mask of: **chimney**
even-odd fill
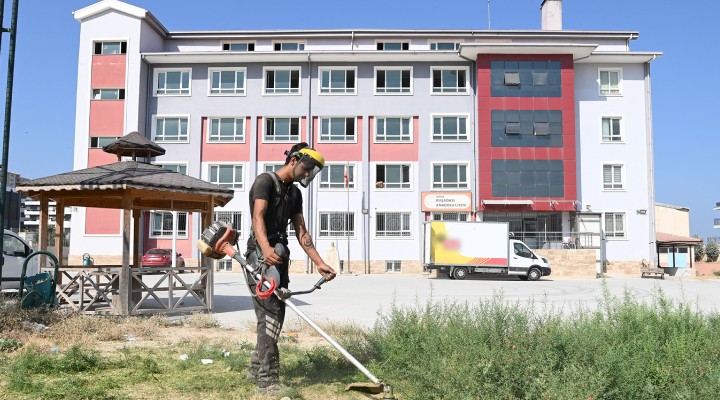
[[[541,7],[541,30],[562,30],[562,0],[543,0]]]

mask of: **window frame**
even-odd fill
[[[304,51],[307,43],[304,41],[295,41],[292,40],[288,41],[272,41],[272,50],[276,52],[297,52]],[[282,45],[288,45],[291,44],[296,45],[298,48],[291,50],[282,49]],[[281,49],[276,49],[276,45],[280,45]]]
[[[431,113],[430,116],[430,143],[466,143],[470,142],[470,115],[467,113]],[[443,119],[447,117],[465,118],[465,133],[466,139],[435,139],[435,118],[441,118]]]
[[[245,175],[247,175],[247,163],[241,162],[213,162],[207,164],[207,182],[226,188],[232,189],[235,191],[244,191],[246,179]],[[230,187],[226,183],[222,183],[219,179],[219,167],[233,167],[233,182]],[[213,167],[218,167],[218,181],[212,181],[212,173]],[[236,172],[236,167],[241,167],[240,178],[240,182],[238,182]]]
[[[430,213],[430,221],[452,221],[465,222],[472,221],[471,216],[471,212],[460,212],[456,211],[442,212],[434,211]],[[457,219],[449,218],[445,218],[450,215],[454,215],[457,216]]]
[[[91,101],[110,101],[125,100],[126,96],[126,90],[123,88],[93,88],[91,94]],[[117,98],[102,98],[102,93],[109,91],[117,91]],[[96,91],[100,96],[100,98],[96,98]]]
[[[604,235],[606,240],[614,241],[629,240],[628,227],[628,220],[627,215],[629,214],[625,211],[619,210],[607,210],[602,212],[602,227]],[[608,235],[606,219],[608,215],[618,216],[622,216],[622,220],[623,226],[622,232],[623,236],[617,236],[618,231],[614,229],[612,235]],[[613,219],[613,224],[616,224],[617,220]]]
[[[230,96],[234,97],[239,96],[247,96],[247,67],[208,67],[208,74],[207,95],[210,97],[221,97]],[[237,72],[243,72],[242,88],[241,89],[237,87],[238,83],[236,78],[235,86],[232,93],[226,92],[213,93],[213,73],[218,72],[222,75],[222,72],[227,72],[230,71],[234,71],[237,79]],[[216,90],[224,90],[220,88]]]
[[[357,116],[318,116],[318,131],[316,135],[318,139],[318,143],[357,143],[358,141]],[[323,121],[326,120],[339,119],[337,118],[342,118],[346,119],[345,126],[347,128],[347,119],[353,119],[353,124],[354,132],[352,140],[324,139],[322,134],[323,126]]]
[[[375,221],[373,229],[373,238],[380,240],[411,240],[414,238],[413,219],[413,214],[412,210],[376,210],[374,212],[374,219]],[[402,220],[406,214],[407,216],[408,226],[406,230],[401,227],[399,231],[390,231],[386,229],[382,232],[400,232],[400,235],[396,236],[388,236],[387,233],[379,235],[378,224],[381,220],[380,214],[383,214],[383,220],[387,225],[387,215],[393,213],[398,213]]]
[[[374,95],[381,96],[393,96],[397,95],[402,96],[412,96],[413,94],[414,81],[413,66],[374,66]],[[387,73],[389,71],[401,71],[401,84],[399,92],[395,92],[379,91],[378,82],[378,71],[383,71]],[[407,91],[401,91],[405,88],[402,85],[402,71],[407,71],[405,70],[409,71],[409,86]],[[387,84],[387,75],[384,80]],[[384,86],[385,90],[387,90],[387,86]]]
[[[153,71],[153,97],[188,97],[192,96],[192,68],[155,68]],[[167,73],[170,72],[181,72],[181,80],[180,84],[182,85],[182,74],[186,72],[188,73],[188,82],[187,93],[182,93],[185,88],[180,87],[180,93],[159,93],[160,89],[158,88],[159,80],[159,75],[162,73]],[[167,88],[162,90],[168,90]]]
[[[162,143],[189,143],[190,139],[190,126],[191,120],[189,114],[183,115],[158,114],[154,114],[151,119],[152,123],[151,128],[151,140],[155,142]],[[157,119],[167,119],[169,118],[187,119],[187,126],[186,139],[170,140],[158,139],[157,134]]]
[[[296,143],[301,141],[303,131],[302,122],[303,122],[302,117],[296,116],[269,116],[267,117],[263,117],[262,134],[262,143]],[[298,129],[297,138],[293,138],[290,134],[288,139],[280,140],[268,140],[267,130],[268,120],[270,119],[276,120],[279,119],[290,119],[288,120],[297,119],[298,121]],[[274,128],[277,125],[273,123]],[[290,126],[292,126],[291,121],[290,122]]]
[[[429,50],[434,51],[458,51],[460,44],[460,42],[437,41],[430,41],[429,44]],[[453,44],[455,48],[451,49],[438,49],[437,46],[439,44]],[[432,48],[435,47],[437,48]]]
[[[189,167],[189,163],[186,161],[164,161],[160,162],[155,162],[152,164],[163,168],[169,170],[170,170],[166,167],[171,165],[173,166],[184,167],[186,172],[184,173],[183,173],[178,170],[179,171],[172,170],[170,171],[174,172],[179,173],[186,175],[188,175],[187,172]]]
[[[258,174],[267,172],[273,172],[285,165],[284,161],[266,161],[261,163],[261,169],[258,170]],[[274,168],[272,169],[274,170],[270,171],[267,170],[269,166],[273,166],[273,167],[277,166],[279,168]]]
[[[460,66],[431,66],[430,83],[430,95],[447,96],[465,96],[470,94],[469,76],[470,72],[468,67]],[[447,92],[443,91],[437,92],[435,91],[434,80],[434,75],[435,71],[448,71],[446,70],[459,71],[465,71],[465,83],[464,90],[460,92],[461,86],[456,86],[457,91],[451,92]],[[441,77],[441,83],[442,81],[442,75]]]
[[[318,238],[329,239],[355,239],[357,235],[356,231],[357,231],[356,215],[356,211],[340,210],[317,210],[318,232]],[[334,232],[328,229],[327,232],[322,230],[322,218],[324,214],[329,216],[332,214],[342,214],[346,215],[345,221],[351,220],[353,224],[353,228],[352,231],[349,231],[346,226],[345,232],[352,232],[348,235],[343,235],[331,234]],[[351,219],[348,219],[347,216],[351,216]]]
[[[624,126],[624,117],[617,115],[604,115],[600,117],[601,121],[600,130],[601,136],[601,144],[619,144],[625,143]],[[605,140],[603,130],[603,124],[605,119],[610,119],[610,130],[611,130],[609,138],[611,139],[613,138],[612,131],[612,121],[616,119],[619,120],[619,124],[618,124],[620,132],[618,136],[619,140]]]
[[[296,66],[292,67],[288,66],[264,66],[262,70],[263,74],[262,84],[263,89],[262,94],[264,96],[302,96],[302,66]],[[286,93],[269,92],[267,75],[268,71],[279,72],[277,71],[290,72],[290,91]],[[298,85],[296,89],[292,87],[292,72],[297,71],[298,75]],[[278,90],[274,86],[271,90]],[[298,91],[292,91],[295,89]]]
[[[381,116],[374,116],[373,139],[373,143],[381,144],[386,143],[411,144],[414,143],[414,116],[404,116],[386,115]],[[405,136],[409,137],[409,140],[378,140],[378,124],[381,119],[386,122],[388,118],[397,119],[409,119],[409,133]],[[400,138],[404,137],[402,131],[400,134]],[[400,125],[402,129],[402,120]]]
[[[392,162],[372,162],[371,165],[373,175],[375,183],[373,186],[373,191],[384,192],[411,192],[414,190],[413,167],[413,162],[400,162],[394,161]],[[379,180],[377,170],[378,166],[397,166],[401,167],[401,176],[402,174],[402,166],[408,166],[408,181],[407,183],[408,187],[392,187],[390,188],[386,187],[387,181],[388,180],[383,181],[383,187],[378,187]],[[387,170],[385,169],[384,173],[387,180],[387,171]],[[399,185],[403,185],[405,183],[400,181]]]
[[[375,51],[410,51],[410,41],[384,40],[375,40]],[[400,49],[395,49],[389,50],[385,48],[387,44],[400,44]]]
[[[598,83],[598,95],[602,97],[623,97],[623,69],[620,67],[614,67],[612,68],[598,68],[597,85]],[[618,93],[603,93],[601,75],[602,77],[602,72],[618,72]],[[610,77],[608,75],[608,81],[610,81]]]
[[[434,161],[430,163],[430,190],[435,191],[461,190],[465,190],[470,189],[471,185],[470,174],[470,162],[446,161]],[[446,165],[465,166],[465,173],[466,179],[465,186],[460,186],[458,181],[458,187],[444,187],[445,183],[443,183],[442,187],[435,187],[435,181],[434,170],[436,166],[444,166]],[[458,168],[458,177],[460,176]]]
[[[217,116],[212,117],[207,117],[206,119],[207,127],[206,125],[207,132],[207,136],[205,142],[209,144],[232,143],[237,143],[241,144],[246,142],[247,138],[246,129],[247,131],[247,116],[236,117],[228,116],[223,117]],[[214,119],[220,121],[224,119],[233,119],[235,122],[234,127],[237,128],[237,122],[239,119],[242,123],[241,125],[243,130],[240,141],[236,139],[232,140],[223,140],[218,134],[219,140],[210,140],[213,136],[212,129],[212,123]],[[233,136],[233,137],[237,139],[238,135],[236,131]]]
[[[172,218],[172,211],[156,210],[158,211],[149,211],[148,219],[149,219],[148,233],[148,237],[152,239],[168,239],[172,238],[172,231],[169,233],[153,234],[157,229],[154,229],[155,221],[154,215],[159,214],[168,215]],[[178,212],[178,239],[188,239],[188,221],[190,217],[188,212]],[[184,235],[179,232],[181,232],[180,225],[180,217],[183,213],[185,216],[185,222]],[[161,233],[165,231],[164,229],[160,229]]]
[[[92,55],[127,55],[127,49],[128,39],[118,39],[116,40],[94,40],[93,43]],[[120,43],[120,53],[102,53],[102,43]],[[101,52],[96,52],[97,47],[99,44],[101,47]]]
[[[626,179],[626,171],[625,164],[621,162],[604,162],[602,165],[601,173],[602,191],[607,192],[619,192],[627,190]],[[617,188],[613,187],[606,187],[606,183],[604,179],[605,173],[605,167],[611,167],[611,180],[610,185],[612,186],[616,185],[614,178],[615,174],[614,167],[620,167],[620,182],[621,187]]]
[[[254,52],[255,50],[255,45],[256,45],[255,41],[230,41],[228,42],[224,42],[222,43],[222,47],[223,51],[234,52]],[[233,50],[230,48],[232,45],[236,45],[237,44],[245,44],[247,48],[247,50]],[[252,45],[253,49],[250,49],[250,45]],[[227,48],[229,49],[225,49],[225,46],[229,47]]]
[[[357,72],[357,66],[348,67],[342,66],[323,66],[318,68],[318,95],[323,96],[354,96],[358,94],[357,81],[358,81]],[[345,83],[345,87],[344,92],[323,92],[323,78],[322,76],[324,72],[328,72],[332,75],[333,71],[346,71]],[[353,71],[354,75],[353,86],[352,91],[348,91],[347,84],[347,71]],[[331,87],[326,89],[331,90]]]
[[[214,221],[219,221],[221,220],[217,213],[227,213],[232,215],[233,220],[230,224],[237,233],[237,239],[243,239],[243,224],[244,220],[243,215],[243,210],[227,210],[216,208],[214,211]],[[237,224],[234,223],[235,217],[239,215],[239,220]]]
[[[91,136],[90,138],[89,136],[89,141],[88,148],[91,149],[101,149],[105,146],[112,143],[120,138],[120,137],[97,136]],[[111,139],[113,140],[107,143],[107,144],[101,145],[99,143],[101,139]],[[93,146],[93,140],[98,141],[97,145]]]
[[[329,192],[337,192],[358,191],[358,180],[356,179],[358,175],[358,167],[357,162],[326,162],[325,166],[316,179],[318,179],[317,184],[318,191]],[[343,167],[343,176],[342,187],[323,187],[322,175],[323,171],[328,171],[328,175],[330,178],[330,169],[334,167]],[[344,166],[349,166],[352,170],[349,169],[348,174],[348,187],[345,187],[344,180]],[[337,185],[337,181],[333,183],[331,179],[327,184],[332,185]]]

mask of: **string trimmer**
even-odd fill
[[[216,222],[204,230],[196,245],[203,255],[217,259],[228,256],[239,262],[255,279],[257,285],[256,290],[257,295],[266,298],[274,294],[324,338],[363,374],[373,383],[354,383],[347,386],[345,390],[351,390],[373,394],[383,393],[383,399],[395,399],[391,385],[384,384],[327,333],[323,330],[301,311],[297,307],[289,298],[295,295],[311,293],[327,281],[325,275],[309,290],[293,292],[284,288],[277,288],[279,277],[274,267],[268,268],[263,275],[263,266],[253,267],[233,248],[237,241],[237,232],[223,222]],[[275,246],[275,252],[281,257],[286,257],[285,248],[281,243]]]

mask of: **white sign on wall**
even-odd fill
[[[467,212],[472,211],[472,197],[471,192],[422,192],[422,211],[427,212]]]

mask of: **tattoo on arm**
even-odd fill
[[[313,248],[314,246],[312,240],[309,235],[305,235],[303,243],[303,246],[307,248]]]

